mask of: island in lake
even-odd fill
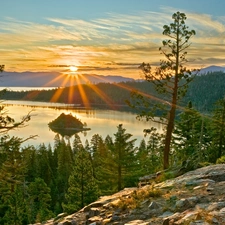
[[[54,132],[59,134],[63,136],[69,136],[69,137],[79,132],[86,131],[90,130],[91,129],[86,127],[86,123],[82,123],[77,117],[72,116],[72,114],[67,114],[62,113],[61,115],[54,120],[49,123],[48,125],[50,129]]]

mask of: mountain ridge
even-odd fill
[[[211,72],[219,72],[220,71],[225,72],[225,67],[212,65],[213,66],[209,66],[204,68],[200,70],[200,74],[205,74]]]
[[[80,84],[91,83],[95,84],[103,82],[104,83],[114,83],[132,81],[136,80],[134,79],[121,76],[111,75],[91,75],[93,74],[79,75],[74,76],[70,75],[63,75],[57,72],[31,72],[28,71],[24,72],[20,72],[22,73],[14,72],[4,72],[1,74],[1,78],[0,87],[40,87],[44,86],[49,87],[67,87],[73,85]],[[76,78],[79,77],[79,79]]]
[[[32,72],[28,71],[22,72],[10,72],[4,71],[1,75],[0,87],[67,87],[73,85],[89,83],[95,84],[102,83],[113,83],[126,82],[138,80],[143,80],[141,79],[136,79],[122,76],[114,75],[99,75],[91,74],[63,75],[58,72]],[[200,75],[209,73],[210,72],[215,72],[220,71],[225,72],[225,67],[218,66],[212,65],[201,69],[199,73]]]

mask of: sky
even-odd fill
[[[225,1],[219,0],[115,0],[0,0],[1,5],[0,22],[0,64],[5,64],[5,71],[22,72],[26,71],[39,72],[57,72],[64,73],[106,75],[116,75],[138,79],[142,76],[138,66],[143,62],[157,65],[164,56],[158,51],[162,44],[162,40],[167,39],[162,33],[164,25],[172,23],[172,14],[178,11],[185,13],[187,17],[186,24],[196,31],[196,35],[190,40],[191,44],[189,48],[187,57],[189,61],[188,66],[196,68],[202,68],[211,65],[225,66]]]

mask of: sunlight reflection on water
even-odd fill
[[[26,127],[12,131],[8,134],[13,135],[23,138],[27,138],[31,135],[39,135],[35,140],[30,140],[25,143],[25,145],[32,145],[37,146],[43,143],[47,145],[50,144],[53,146],[54,142],[54,138],[56,134],[49,129],[48,124],[50,122],[56,118],[62,113],[68,114],[70,113],[80,119],[82,123],[87,123],[87,127],[92,129],[87,132],[85,137],[84,133],[78,133],[84,145],[86,139],[90,142],[90,140],[94,134],[99,134],[104,138],[109,135],[114,138],[113,134],[117,132],[117,127],[119,124],[123,124],[123,126],[126,130],[127,133],[131,133],[136,140],[137,138],[136,145],[138,147],[140,142],[144,137],[143,129],[151,128],[151,126],[157,127],[160,132],[162,131],[161,125],[150,122],[138,121],[135,114],[127,112],[124,112],[109,110],[92,109],[92,110],[81,109],[63,108],[67,105],[64,104],[35,102],[21,101],[4,101],[5,107],[9,115],[17,121],[23,116],[30,112],[32,116]],[[61,106],[62,108],[54,108],[57,106]],[[73,138],[70,139],[73,141]]]

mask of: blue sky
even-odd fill
[[[1,0],[0,29],[0,62],[6,66],[5,71],[58,71],[66,74],[72,64],[78,68],[76,73],[87,74],[112,75],[119,75],[137,78],[141,77],[137,66],[144,61],[156,65],[162,57],[157,49],[161,46],[161,41],[166,38],[162,33],[162,26],[170,23],[172,14],[177,11],[184,12],[188,18],[186,22],[190,29],[195,29],[197,34],[191,41],[188,57],[190,61],[190,66],[199,68],[214,65],[225,66],[225,1],[221,0],[170,0],[103,0]]]

